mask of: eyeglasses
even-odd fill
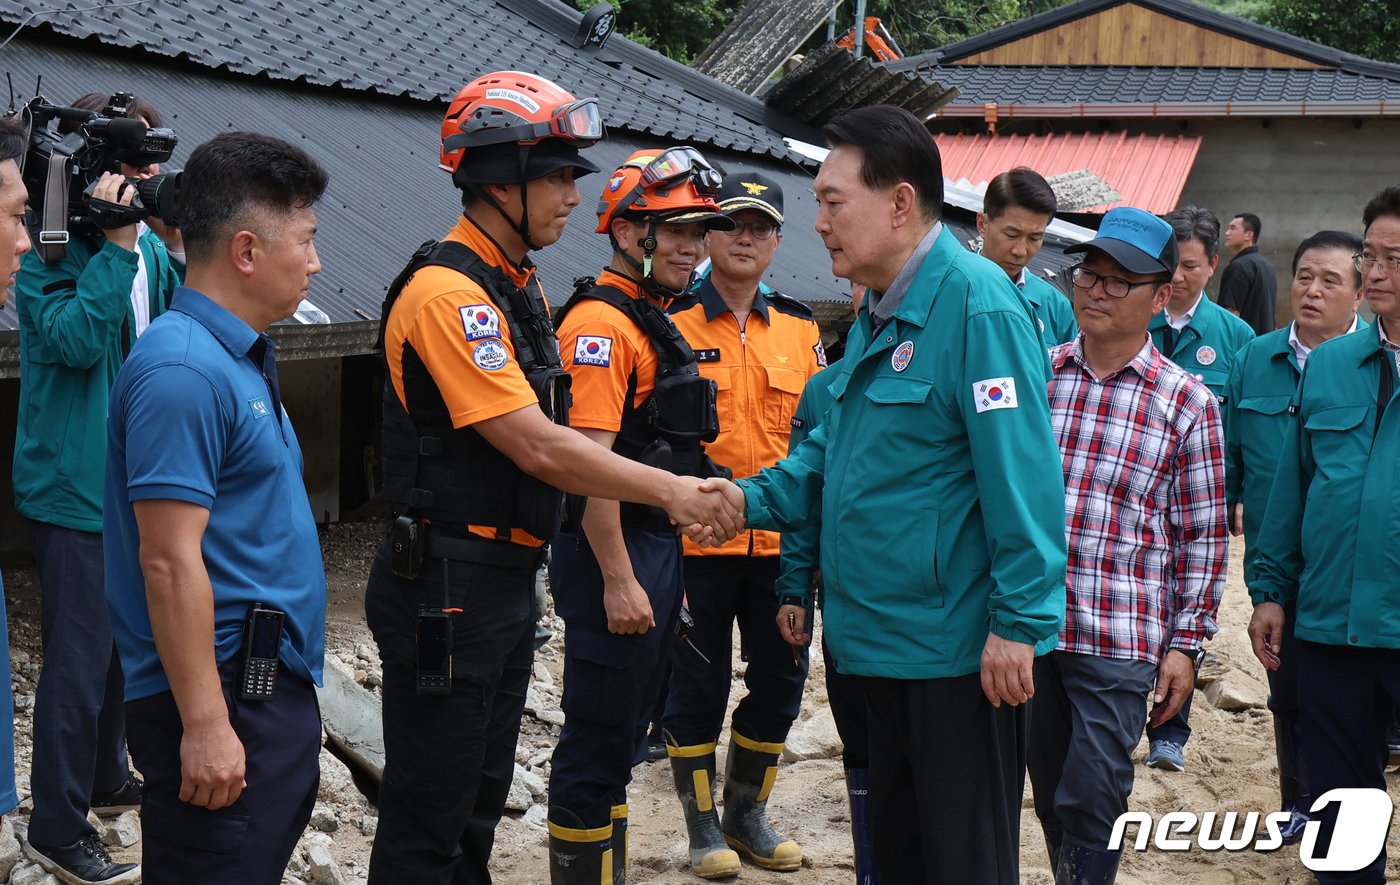
[[[686,146],[668,148],[642,167],[640,187],[646,189],[675,184],[689,178],[701,194],[713,197],[718,194],[722,181],[721,175],[696,149]]]
[[[762,219],[754,221],[740,223],[732,230],[725,230],[719,231],[730,238],[738,238],[746,228],[755,240],[765,241],[772,239],[779,230],[779,225],[769,220]]]
[[[1390,274],[1400,273],[1400,257],[1395,256],[1379,257],[1362,252],[1352,256],[1352,261],[1356,270],[1363,274],[1367,274],[1375,263],[1382,262],[1386,272]]]
[[[1086,290],[1092,289],[1095,284],[1101,282],[1104,291],[1107,295],[1117,298],[1126,297],[1132,289],[1141,286],[1152,285],[1154,280],[1135,282],[1116,276],[1108,276],[1099,274],[1082,266],[1075,266],[1072,271],[1072,280],[1075,287]]]

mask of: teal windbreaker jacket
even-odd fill
[[[788,532],[819,519],[825,637],[845,673],[903,679],[948,678],[976,673],[988,633],[1033,645],[1039,655],[1054,648],[1064,618],[1066,548],[1062,461],[1051,428],[1046,392],[1048,361],[1027,303],[1000,267],[968,252],[946,228],[934,243],[890,322],[874,331],[867,303],[851,331],[845,356],[831,378],[832,408],[790,457],[742,482],[751,525]]]

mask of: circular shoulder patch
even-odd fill
[[[1214,363],[1217,357],[1216,351],[1211,347],[1207,345],[1203,345],[1196,351],[1196,361],[1203,366],[1208,366]]]
[[[473,349],[472,360],[479,367],[488,371],[493,371],[503,368],[509,361],[509,355],[501,341],[494,339],[485,339]]]

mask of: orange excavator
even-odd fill
[[[879,61],[888,61],[898,59],[903,56],[896,41],[878,17],[869,16],[864,18],[864,44],[874,58]],[[856,38],[854,26],[848,33],[836,41],[838,45],[854,53]]]

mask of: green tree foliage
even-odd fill
[[[1317,0],[1196,0],[1224,12],[1260,22],[1298,36],[1377,60],[1400,62],[1400,17],[1390,14],[1395,0],[1352,0],[1344,5]],[[1056,7],[1070,0],[867,0],[867,15],[880,18],[906,55],[923,52]],[[690,63],[746,4],[747,0],[610,0],[619,13],[622,34],[681,62]],[[843,0],[837,11],[837,35],[845,34],[854,23],[854,0]],[[826,28],[819,28],[804,49],[809,50],[826,41]],[[581,9],[589,9],[598,0],[572,0]]]
[[[618,29],[624,36],[676,60],[688,64],[721,32],[733,15],[745,5],[745,0],[608,0],[618,12]],[[571,0],[576,7],[585,11],[595,5],[599,0]]]
[[[1267,0],[1262,17],[1264,23],[1289,33],[1371,59],[1392,62],[1400,62],[1400,19],[1396,18],[1393,0],[1351,0],[1345,4],[1325,3],[1320,0]]]

